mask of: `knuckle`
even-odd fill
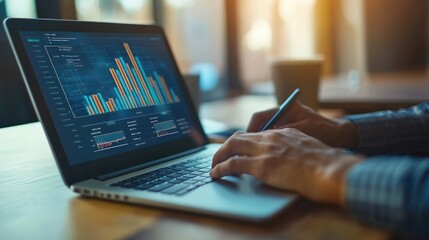
[[[246,132],[242,131],[238,131],[236,132],[231,136],[240,136],[244,134]]]
[[[239,144],[239,143],[242,139],[243,132],[239,131],[237,132],[236,132],[227,139],[226,143],[229,145],[234,145]]]
[[[266,180],[268,177],[270,173],[270,162],[271,162],[269,157],[261,160],[258,168],[255,175],[257,176],[254,176],[262,180]]]
[[[237,137],[237,133],[235,133],[227,140],[226,144],[223,145],[227,145],[229,147],[233,147],[237,145],[238,143],[239,145],[239,139]]]
[[[282,132],[278,130],[272,130],[267,133],[267,137],[269,141],[267,142],[277,142],[279,141],[284,137]]]
[[[271,152],[275,151],[278,148],[276,143],[270,142],[269,142],[265,144],[265,147],[266,151]]]
[[[228,167],[233,170],[236,170],[238,168],[239,162],[237,158],[234,157],[232,158],[228,161]]]
[[[286,128],[285,131],[287,134],[295,134],[300,131],[295,128]]]

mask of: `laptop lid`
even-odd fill
[[[80,181],[147,163],[176,154],[204,146],[208,141],[200,123],[190,97],[162,29],[158,26],[86,22],[62,20],[32,19],[5,19],[4,25],[34,105],[46,133],[64,181],[68,186]]]

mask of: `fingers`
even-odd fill
[[[310,111],[306,106],[301,104],[299,101],[295,101],[283,114],[283,115],[274,126],[273,128],[280,128],[279,126],[296,122],[299,118],[300,114]],[[247,129],[247,132],[258,132],[269,120],[273,115],[277,112],[278,108],[273,108],[275,109],[271,109],[264,111],[255,113],[252,117]]]
[[[252,156],[256,155],[260,152],[260,148],[258,141],[259,137],[255,134],[254,135],[246,134],[242,132],[237,132],[226,141],[222,146],[216,153],[213,158],[212,167],[216,166],[217,164],[230,158],[237,155],[244,156]]]
[[[259,160],[253,157],[243,156],[234,156],[223,162],[217,165],[211,170],[210,174],[212,178],[219,178],[228,175],[235,174],[239,174],[243,173],[250,174],[254,176],[258,173],[256,173],[257,165]]]
[[[252,117],[247,129],[247,132],[258,132],[264,125],[275,113],[278,109],[279,108],[273,108],[275,109],[271,109],[255,113]]]

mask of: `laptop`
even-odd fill
[[[158,207],[250,221],[262,221],[272,218],[296,199],[297,195],[269,188],[249,175],[229,176],[215,180],[209,177],[212,156],[221,145],[210,144],[199,120],[162,28],[154,25],[138,25],[39,19],[11,19],[4,20],[4,25],[32,101],[46,134],[64,183],[73,191],[81,195],[115,201]]]

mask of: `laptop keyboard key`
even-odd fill
[[[177,184],[171,187],[167,188],[162,191],[162,193],[171,194],[173,194],[178,191],[185,188],[189,187],[189,185],[188,184],[180,183],[181,184]]]
[[[169,181],[168,182],[168,183],[177,184],[181,183],[186,180],[174,179]]]
[[[208,172],[205,173],[200,175],[202,177],[207,178],[211,178],[210,173]]]
[[[181,196],[189,192],[190,191],[192,191],[187,189],[189,188],[185,188],[185,189],[180,190],[175,193],[175,195],[180,196]]]
[[[214,181],[214,179],[210,178],[206,178],[200,181],[207,183]]]
[[[177,178],[184,176],[183,175],[178,173],[174,173],[167,176],[170,176],[168,177]]]
[[[147,189],[148,191],[157,192],[161,191],[174,185],[175,184],[167,183],[162,183],[164,184],[157,185],[151,188]]]
[[[164,183],[167,181],[163,181],[161,180],[157,179],[150,182],[151,183],[155,185],[159,185]]]
[[[145,190],[150,188],[156,185],[149,183],[145,183],[140,185],[139,185],[134,188],[140,190]]]
[[[175,195],[181,196],[199,187],[200,186],[202,185],[191,185],[188,187],[183,189],[176,192]]]
[[[206,179],[204,178],[206,177],[198,176],[196,177],[194,177],[193,180],[197,180],[198,181]]]
[[[189,184],[193,184],[197,183],[197,181],[192,179],[190,179],[183,182]]]

